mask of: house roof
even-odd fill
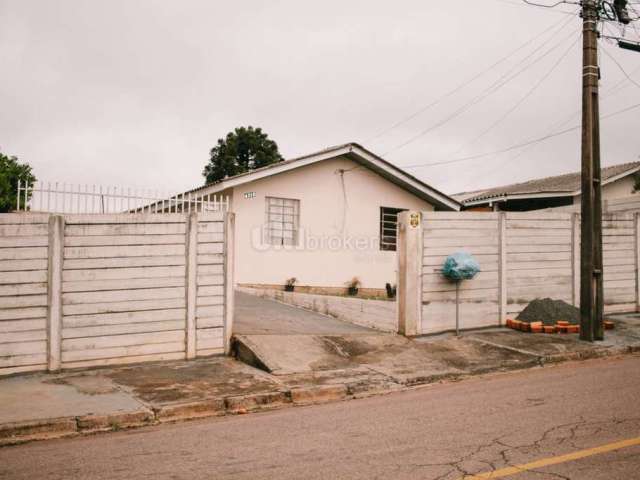
[[[204,195],[217,193],[252,181],[282,173],[308,165],[340,156],[344,156],[361,165],[377,173],[386,179],[430,203],[446,210],[460,210],[461,204],[449,196],[432,187],[378,156],[356,143],[349,143],[328,148],[308,155],[279,162],[227,178],[214,183],[197,188],[185,193],[197,192]]]
[[[498,200],[574,196],[580,195],[581,185],[581,171],[567,174],[536,179],[525,182],[491,188],[490,189],[459,193],[451,196],[465,205],[477,205]],[[640,162],[630,162],[606,167],[601,170],[602,181],[603,185],[640,171]]]

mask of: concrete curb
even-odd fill
[[[423,385],[447,381],[452,381],[457,380],[463,377],[469,375],[464,372],[450,372],[448,373],[436,374],[425,376],[417,376],[409,377],[403,380],[401,384],[408,387]]]
[[[0,426],[0,447],[19,444],[37,440],[44,440],[147,426],[156,424],[277,409],[287,406],[315,405],[340,401],[353,398],[361,398],[408,390],[414,387],[448,381],[453,381],[503,370],[497,368],[463,373],[449,373],[409,378],[402,381],[389,377],[389,382],[355,383],[293,387],[280,390],[246,395],[229,396],[224,398],[211,398],[189,403],[167,405],[141,410],[103,415],[90,415],[8,423]],[[533,355],[532,361],[506,370],[521,370],[546,364],[552,365],[572,360],[582,360],[640,353],[640,345],[603,348],[545,356]]]
[[[171,422],[224,415],[226,411],[225,403],[224,399],[209,399],[201,401],[183,404],[169,405],[156,408],[154,410],[156,420],[161,423]]]
[[[118,430],[126,428],[131,428],[143,426],[151,424],[155,422],[154,412],[150,410],[144,409],[139,411],[118,413],[103,415],[94,415],[94,414],[82,416],[76,418],[77,426],[78,431],[82,433],[92,433],[104,431]]]
[[[246,413],[250,411],[269,409],[275,408],[287,403],[291,403],[290,391],[279,391],[226,397],[225,402],[227,413],[234,414],[239,414]]]
[[[342,384],[331,385],[308,387],[301,387],[292,389],[290,392],[292,402],[297,405],[303,405],[324,403],[342,400],[346,399],[349,393],[346,385]]]
[[[617,346],[613,347],[598,347],[578,352],[569,352],[544,356],[541,363],[550,363],[548,364],[561,363],[567,361],[571,361],[584,360],[617,356],[628,354],[632,354],[640,351],[640,346]]]
[[[0,426],[0,446],[8,446],[35,440],[51,439],[72,436],[78,434],[77,423],[75,417],[53,418],[52,419],[29,421],[8,423]]]

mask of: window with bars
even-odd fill
[[[380,250],[389,251],[396,251],[397,245],[397,228],[398,214],[401,212],[406,211],[406,209],[393,208],[387,207],[380,207]]]
[[[295,199],[291,199],[272,197],[265,197],[266,212],[265,239],[267,244],[274,245],[298,245],[299,220],[300,201]]]

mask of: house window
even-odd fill
[[[291,199],[271,197],[266,197],[266,230],[265,235],[266,243],[273,245],[297,245],[298,243],[300,201],[295,199]]]
[[[406,209],[402,209],[386,207],[380,207],[380,250],[389,251],[396,251],[397,243],[397,228],[398,214],[401,212],[406,211]]]

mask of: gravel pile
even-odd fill
[[[517,319],[528,323],[539,321],[543,322],[543,325],[553,325],[558,321],[567,321],[571,324],[580,324],[580,310],[577,308],[561,300],[554,300],[550,298],[544,299],[537,299],[530,302],[526,308],[518,315]]]

